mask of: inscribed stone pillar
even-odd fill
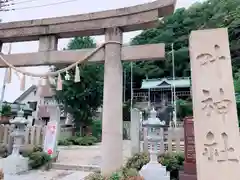
[[[131,154],[133,155],[140,152],[140,123],[141,115],[139,110],[134,108],[133,110],[132,108],[131,115],[131,124],[130,129],[131,127],[130,131],[131,135]]]
[[[219,180],[239,180],[240,174],[240,148],[239,131],[233,83],[231,61],[227,28],[218,29],[193,31],[190,37],[190,50],[192,81],[193,109],[194,115],[195,146],[196,148],[197,174],[197,180],[210,180],[214,179]]]
[[[123,164],[123,157],[122,152],[123,148],[122,133],[123,129],[122,108],[122,97],[123,93],[122,89],[123,83],[122,73],[121,50],[121,44],[107,44],[105,48],[105,54],[104,77],[104,86],[103,109],[102,134],[102,145],[101,149],[102,157],[102,162],[101,169],[102,174],[107,175],[120,168]],[[117,41],[122,42],[122,31],[118,28],[110,28],[106,29],[105,36],[105,41]]]
[[[179,172],[179,179],[182,180],[197,180],[196,169],[196,156],[195,149],[194,130],[194,124],[193,117],[186,117],[184,120],[184,136],[185,142],[184,140],[185,153],[184,170],[183,172]]]

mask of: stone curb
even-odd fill
[[[76,146],[72,145],[74,146],[58,146],[58,150],[68,150],[83,149],[99,149],[100,147],[100,145],[88,146]]]
[[[52,169],[59,170],[65,170],[78,171],[89,172],[93,172],[100,171],[100,166],[88,165],[70,165],[55,163],[52,164]]]

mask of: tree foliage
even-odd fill
[[[166,47],[166,57],[165,61],[155,61],[133,62],[133,76],[134,88],[139,88],[141,85],[142,79],[149,78],[159,78],[172,76],[172,69],[171,46],[173,43],[175,62],[175,73],[177,77],[190,76],[190,71],[188,45],[189,36],[192,30],[215,28],[228,27],[231,53],[232,58],[233,72],[235,80],[235,87],[240,89],[240,80],[238,80],[240,76],[240,40],[240,0],[208,0],[201,3],[196,3],[187,9],[183,8],[178,9],[171,15],[160,20],[157,28],[146,30],[131,40],[131,45],[149,44],[156,43],[165,43]],[[89,118],[91,118],[98,107],[102,104],[103,70],[103,66],[96,64],[81,65],[81,83],[74,84],[73,79],[73,72],[71,71],[70,73],[72,77],[71,81],[64,81],[64,88],[62,92],[57,93],[58,99],[65,104],[67,104],[67,110],[73,114],[76,119],[76,122],[87,122]],[[76,49],[94,47],[96,47],[92,39],[88,37],[78,37],[80,38],[75,38],[68,44],[68,49]],[[126,101],[130,99],[130,77],[131,67],[129,62],[123,64],[126,77]]]
[[[103,87],[103,65],[99,64],[93,64],[87,63],[89,64],[82,64],[79,66],[80,70],[80,74],[81,82],[77,83],[74,82],[74,77],[75,69],[68,72],[71,78],[70,80],[63,80],[63,91],[56,91],[56,99],[66,106],[65,107],[66,111],[72,114],[75,120],[76,127],[83,125],[89,125],[98,108],[102,105]],[[92,48],[97,47],[93,39],[89,37],[76,37],[69,42],[67,49],[73,50],[74,49]]]
[[[178,9],[171,15],[160,20],[157,28],[146,30],[132,39],[131,44],[134,45],[158,43],[165,43],[166,49],[165,61],[147,61],[134,63],[133,78],[136,86],[140,86],[141,82],[146,76],[149,78],[159,78],[172,76],[172,60],[171,55],[173,43],[175,62],[175,75],[178,77],[190,76],[190,64],[188,48],[188,42],[191,31],[195,30],[217,28],[227,27],[229,34],[230,48],[232,59],[234,82],[236,92],[240,92],[240,40],[240,0],[208,0],[201,3],[196,3],[187,9],[183,8]],[[191,114],[191,102],[183,101],[178,101],[178,117],[181,118],[187,114]],[[237,105],[240,113],[240,102]],[[125,68],[129,69],[129,65],[125,64]]]
[[[139,35],[133,38],[131,44],[134,45],[144,44],[161,43],[166,43],[166,61],[147,61],[134,63],[134,80],[138,86],[144,77],[148,76],[150,78],[159,78],[172,76],[171,44],[173,43],[175,52],[174,54],[175,58],[175,73],[177,77],[190,76],[190,71],[188,47],[188,43],[189,35],[192,30],[215,28],[228,27],[231,53],[232,57],[233,73],[237,73],[240,66],[240,40],[240,0],[209,0],[202,3],[196,3],[187,9],[183,8],[177,9],[174,14],[171,15],[160,20],[158,27],[153,29],[145,30]]]
[[[177,101],[177,117],[181,120],[182,120],[186,117],[189,116],[193,116],[192,102],[190,101],[180,99],[178,100]]]

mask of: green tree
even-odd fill
[[[78,130],[82,127],[90,125],[92,123],[92,119],[96,112],[98,108],[102,105],[103,93],[103,64],[94,64],[87,63],[79,65],[80,71],[80,76],[81,80],[78,84],[74,82],[74,77],[75,69],[69,71],[70,80],[63,80],[63,91],[56,91],[56,99],[63,104],[64,104],[66,111],[72,114],[74,118],[74,122],[76,126],[77,130]],[[71,50],[76,49],[91,48],[95,48],[96,45],[91,37],[76,37],[69,42],[67,49]],[[57,67],[58,69],[61,67]]]
[[[193,30],[215,28],[228,27],[229,33],[230,46],[232,58],[233,69],[234,75],[240,67],[240,40],[240,0],[208,0],[201,3],[196,3],[187,9],[183,8],[177,9],[174,14],[171,15],[160,20],[157,28],[146,30],[132,39],[131,44],[134,45],[158,43],[166,43],[166,61],[147,61],[134,63],[134,76],[133,78],[136,86],[140,86],[142,80],[147,76],[150,78],[159,78],[172,76],[171,44],[173,43],[175,52],[174,54],[175,58],[175,73],[177,77],[190,76],[190,71],[188,45],[189,34]],[[129,64],[124,66],[129,69]]]
[[[193,116],[193,113],[192,104],[191,100],[184,100],[181,99],[177,100],[177,117],[181,120],[182,120],[186,117],[189,116]]]

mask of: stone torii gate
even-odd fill
[[[157,0],[153,2],[135,6],[113,10],[77,15],[24,21],[5,23],[0,23],[0,49],[4,43],[27,41],[39,41],[39,52],[4,55],[3,56],[8,62],[17,67],[22,66],[32,66],[62,64],[71,64],[84,57],[94,49],[87,49],[67,51],[57,51],[58,38],[70,38],[76,36],[88,36],[105,34],[105,41],[115,41],[122,42],[122,33],[125,32],[150,28],[156,27],[159,18],[170,14],[174,11],[176,0]],[[122,86],[123,82],[122,75],[122,65],[121,61],[150,60],[162,60],[165,56],[165,49],[164,44],[157,44],[133,46],[122,46],[119,44],[111,44],[111,42],[87,60],[91,62],[104,62],[104,87],[103,110],[102,137],[102,166],[101,164],[102,173],[106,175],[121,167],[123,163],[122,148]],[[0,67],[6,67],[5,63],[0,60]]]

